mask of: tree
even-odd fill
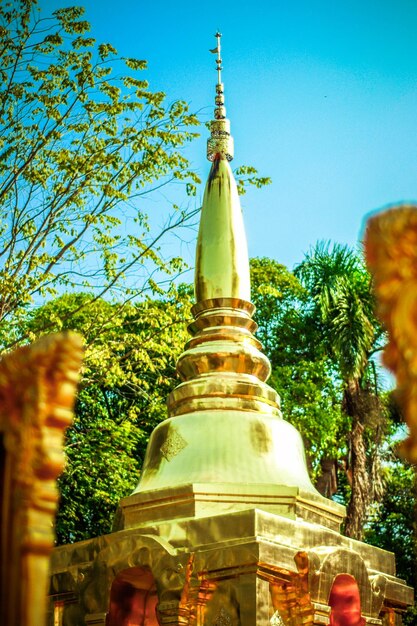
[[[347,433],[348,453],[348,475],[351,485],[351,492],[347,510],[345,534],[361,540],[367,509],[373,498],[380,495],[381,485],[379,467],[379,449],[384,433],[384,410],[378,394],[378,383],[372,356],[380,347],[384,332],[374,313],[374,299],[371,287],[371,278],[358,255],[345,246],[318,243],[297,268],[295,272],[310,295],[308,308],[311,324],[318,329],[323,345],[336,366],[343,385],[342,407],[350,422],[350,428]]]
[[[166,417],[166,398],[176,383],[175,363],[186,340],[185,320],[189,318],[190,300],[189,290],[182,288],[174,289],[163,299],[155,300],[147,299],[139,303],[120,305],[112,304],[87,293],[64,295],[35,311],[27,322],[26,333],[41,334],[47,320],[54,324],[54,330],[72,329],[80,332],[85,339],[86,349],[73,425],[67,430],[65,447],[67,458],[66,468],[58,481],[61,497],[56,526],[58,543],[69,543],[110,532],[115,511],[120,499],[130,493],[137,484],[149,436],[155,426]],[[67,311],[76,312],[69,317]]]
[[[270,384],[280,393],[283,416],[299,430],[303,438],[306,450],[308,463],[313,480],[320,480],[321,462],[328,457],[337,458],[339,453],[338,444],[340,431],[344,428],[345,420],[340,408],[341,394],[340,384],[333,366],[324,349],[318,329],[310,323],[310,316],[306,314],[308,299],[308,293],[293,273],[284,266],[269,258],[251,259],[252,300],[256,307],[255,319],[259,326],[257,334],[271,363],[272,369]],[[332,483],[326,475],[326,483],[322,487],[323,494],[332,496]]]
[[[396,554],[397,575],[405,580],[411,585],[415,585],[417,581],[415,580],[416,570],[415,566],[416,556],[415,538],[413,532],[415,521],[415,506],[414,487],[415,475],[414,468],[394,458],[385,468],[386,489],[380,502],[374,505],[367,526],[365,535],[366,541]]]
[[[1,3],[0,10],[0,181],[0,327],[2,348],[19,341],[19,318],[30,304],[72,288],[94,290],[96,297],[121,290],[128,296],[141,290],[147,278],[157,271],[175,273],[182,267],[178,257],[166,263],[157,246],[164,233],[184,223],[192,213],[175,208],[160,231],[150,230],[145,200],[152,192],[173,181],[184,181],[187,194],[194,195],[200,178],[191,170],[182,148],[197,135],[193,129],[199,122],[182,100],[167,105],[164,93],[151,91],[144,76],[146,60],[121,58],[110,44],[98,44],[88,34],[89,24],[82,19],[83,9],[78,7],[59,9],[50,17],[42,17],[34,0]]]
[[[396,554],[396,570],[397,576],[403,579],[410,585],[416,587],[417,583],[416,564],[417,556],[416,523],[416,479],[415,468],[394,458],[384,467],[386,487],[381,501],[372,508],[365,532],[365,541]],[[403,618],[404,626],[416,624],[417,612],[417,606],[409,609]]]
[[[120,301],[143,293],[144,289],[180,272],[184,263],[177,257],[167,260],[159,247],[165,234],[184,225],[196,215],[199,209],[195,199],[199,177],[192,169],[184,153],[185,145],[198,136],[194,128],[200,123],[184,101],[177,100],[168,105],[164,93],[152,91],[144,75],[147,65],[145,60],[121,57],[110,43],[98,44],[89,34],[90,24],[83,19],[84,8],[76,7],[59,9],[47,17],[42,16],[35,0],[4,1],[0,8],[0,351],[27,339],[20,334],[20,319],[29,306],[69,290],[94,292],[96,298],[111,294]],[[164,216],[158,229],[154,216],[150,221],[149,196],[170,183],[184,183],[184,196],[190,196],[190,205],[182,211],[177,205],[164,206]],[[261,186],[270,182],[269,178],[257,177],[254,167],[238,167],[240,191],[246,183]]]

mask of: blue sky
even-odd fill
[[[207,50],[215,46],[214,32],[221,29],[226,105],[235,141],[235,165],[252,164],[274,181],[270,187],[252,191],[242,198],[250,256],[271,256],[291,268],[319,238],[355,245],[362,235],[364,215],[390,203],[417,199],[417,7],[417,3],[410,0],[369,0],[342,2],[319,0],[204,3],[131,0],[84,0],[83,5],[97,40],[114,44],[122,55],[148,59],[147,77],[152,88],[166,91],[169,100],[183,98],[207,120],[211,118],[216,77],[214,58]],[[210,167],[205,157],[206,130],[202,128],[202,137],[191,150],[189,155],[200,175],[205,178]],[[39,5],[47,11],[76,3],[59,0],[40,0]],[[178,245],[181,253],[192,257],[193,246]]]

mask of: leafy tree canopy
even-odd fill
[[[414,490],[415,473],[414,468],[397,460],[387,465],[384,470],[386,474],[386,487],[383,498],[372,509],[366,530],[365,539],[371,543],[396,554],[397,573],[411,585],[415,585],[415,561],[416,557],[415,542],[413,531],[416,502],[413,496]]]
[[[37,296],[54,296],[63,288],[97,288],[98,295],[121,286],[129,294],[125,281],[131,269],[140,264],[169,271],[178,271],[179,259],[167,264],[158,251],[156,244],[162,233],[150,234],[145,198],[155,189],[173,180],[186,181],[188,194],[193,194],[199,180],[181,151],[184,145],[196,136],[197,118],[190,113],[185,102],[177,101],[167,106],[164,93],[151,91],[145,78],[146,60],[121,58],[110,44],[97,44],[88,33],[90,26],[83,18],[84,9],[77,7],[59,9],[50,17],[42,17],[34,1],[4,2],[0,8],[0,78],[0,180],[0,322],[8,322],[8,333],[24,308]],[[172,228],[185,219],[185,214],[178,213],[163,230]]]
[[[140,293],[146,284],[154,289],[165,273],[176,275],[182,268],[181,258],[166,260],[159,247],[163,235],[192,218],[199,209],[194,199],[200,179],[191,168],[184,152],[185,145],[196,137],[197,118],[183,101],[168,103],[164,93],[151,90],[145,72],[146,60],[122,57],[110,43],[97,44],[80,7],[61,8],[49,16],[43,16],[35,0],[6,1],[0,4],[0,349],[8,348],[24,339],[19,333],[19,321],[29,305],[69,290],[93,291],[97,298],[109,292],[120,301]],[[191,201],[186,211],[174,205],[164,209],[163,225],[158,231],[155,218],[150,221],[149,195],[171,183],[182,183]],[[241,186],[247,182],[260,186],[270,180],[257,177],[253,167],[242,167],[240,178]]]
[[[266,353],[271,361],[272,371],[269,383],[280,393],[284,417],[294,425],[301,433],[305,443],[308,460],[314,479],[320,472],[320,460],[329,456],[337,457],[347,452],[338,446],[340,432],[346,425],[346,420],[341,410],[341,388],[337,373],[324,348],[317,325],[313,324],[307,310],[309,294],[295,275],[284,266],[269,258],[251,259],[252,300],[256,306],[255,318],[259,326],[257,335],[263,344]]]
[[[75,329],[85,337],[86,350],[73,425],[67,430],[65,449],[67,457],[66,468],[59,480],[61,499],[56,528],[59,543],[72,542],[110,532],[115,510],[120,499],[130,493],[137,483],[149,436],[155,426],[166,417],[166,397],[176,383],[175,364],[187,338],[185,322],[189,316],[190,300],[189,289],[174,289],[162,300],[147,299],[140,303],[120,305],[110,303],[86,293],[64,295],[35,311],[26,323],[25,331],[35,335],[42,334],[46,319],[54,324],[54,330]],[[68,310],[77,312],[68,317]]]
[[[417,576],[416,567],[417,553],[416,514],[417,510],[416,495],[416,468],[402,462],[398,459],[394,459],[384,467],[385,479],[385,490],[382,500],[372,507],[365,533],[365,541],[391,552],[395,554],[397,576],[403,579],[410,585],[416,587],[417,583]],[[412,626],[416,624],[417,616],[417,606],[409,608],[403,618],[403,626]]]
[[[296,269],[295,273],[299,277],[309,294],[309,308],[312,321],[318,326],[322,340],[327,350],[336,363],[341,375],[344,380],[361,377],[369,365],[370,357],[379,346],[383,335],[383,330],[375,314],[375,306],[371,276],[365,267],[361,256],[347,246],[325,242],[318,242]]]
[[[364,524],[369,504],[381,495],[380,456],[386,422],[386,412],[380,399],[378,383],[373,355],[380,347],[384,334],[374,310],[375,305],[371,277],[358,254],[347,246],[319,242],[306,256],[295,271],[309,294],[307,313],[314,325],[318,328],[322,344],[334,365],[342,382],[343,395],[341,408],[349,420],[349,427],[344,433],[348,451],[345,466],[349,483],[351,487],[345,529],[346,534],[357,539],[362,539]]]

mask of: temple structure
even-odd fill
[[[138,625],[259,626],[330,624],[337,626],[382,625],[393,626],[401,623],[400,613],[412,602],[412,590],[396,577],[394,555],[339,534],[345,513],[344,507],[319,495],[309,479],[301,436],[280,414],[279,396],[266,384],[271,366],[254,334],[247,247],[238,192],[229,162],[233,156],[233,144],[224,104],[224,91],[221,76],[220,37],[218,33],[216,103],[207,155],[212,164],[204,195],[196,254],[194,320],[189,327],[191,338],[177,364],[181,382],[168,398],[169,418],[157,427],[151,436],[139,484],[133,493],[120,502],[117,531],[109,535],[56,549],[52,558],[50,624],[55,626],[98,625],[107,626]]]

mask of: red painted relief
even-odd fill
[[[132,568],[123,572],[117,576],[112,585],[110,599],[110,609],[106,621],[106,626],[157,626],[159,624],[156,613],[156,608],[158,600],[155,581],[150,571],[142,568]]]
[[[347,574],[340,574],[334,579],[329,598],[329,604],[331,608],[330,619],[330,626],[364,626],[365,620],[361,614],[361,606],[360,595],[358,585],[354,577]]]

